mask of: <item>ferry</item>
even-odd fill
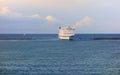
[[[59,34],[58,35],[59,39],[66,40],[73,40],[73,38],[75,35],[75,29],[73,27],[67,26],[63,26],[65,27],[59,27]]]

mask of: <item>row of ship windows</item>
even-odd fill
[[[61,33],[64,34],[75,34],[73,33]]]

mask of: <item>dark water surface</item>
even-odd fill
[[[23,41],[15,40],[11,40],[7,41],[3,40],[0,41],[0,75],[120,75],[120,41],[118,40],[98,40],[100,41],[94,40],[79,40],[71,41],[59,40],[55,37],[57,37],[57,35],[49,35],[49,37],[44,36],[42,37],[46,39],[32,40],[21,40]],[[114,35],[114,37],[117,36],[119,35]],[[86,36],[82,36],[80,37],[84,37]]]

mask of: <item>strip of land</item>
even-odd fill
[[[94,38],[94,40],[120,40],[120,38]]]
[[[0,38],[0,40],[37,40],[34,38]]]
[[[35,38],[0,38],[0,40],[38,40]],[[120,40],[120,38],[93,38],[93,40]]]

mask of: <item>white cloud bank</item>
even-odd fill
[[[7,6],[5,6],[1,8],[0,11],[0,15],[4,16],[8,16],[8,14],[10,18],[10,16],[14,17],[25,18],[30,18],[39,19],[43,18],[41,19],[46,19],[46,22],[53,23],[55,23],[57,21],[55,17],[51,16],[50,15],[45,17],[41,17],[41,15],[37,13],[32,14],[30,15],[26,15],[20,12],[17,12],[12,10]]]
[[[22,17],[26,18],[24,17],[28,18],[26,17],[31,18],[35,18],[40,19],[41,18],[40,14],[37,13],[29,15],[24,15],[23,13],[14,11],[9,8],[8,6],[3,6],[5,7],[1,7],[0,10],[0,15],[4,15],[2,16],[8,15],[14,17]]]
[[[33,14],[29,17],[34,18],[40,18],[42,17],[38,14]]]
[[[84,18],[79,21],[75,23],[74,27],[78,27],[84,25],[89,25],[91,22],[91,18],[89,16],[85,16]]]
[[[9,7],[5,6],[6,7],[2,7],[0,10],[0,14],[4,15],[10,13],[11,9],[10,11]]]
[[[48,22],[53,23],[57,21],[55,17],[51,16],[46,16],[47,23]]]

